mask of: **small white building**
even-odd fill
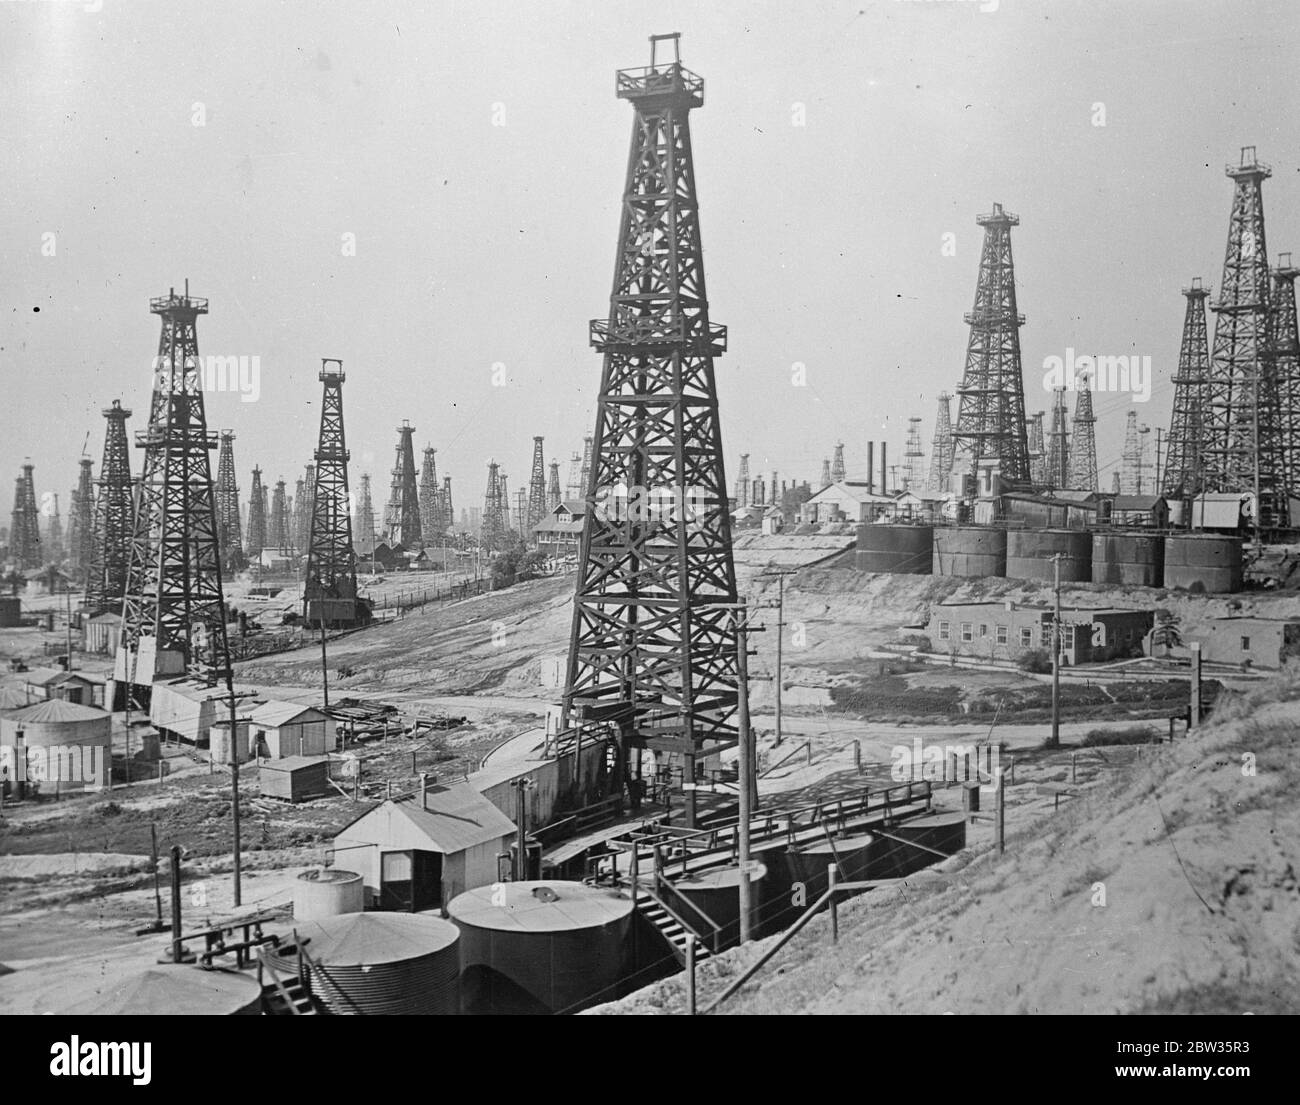
[[[317,709],[298,703],[271,701],[255,707],[250,714],[251,747],[257,758],[278,759],[293,756],[319,756],[337,750],[337,727],[335,722]]]
[[[894,497],[875,493],[870,482],[866,480],[846,480],[830,484],[816,493],[801,505],[801,519],[805,522],[819,524],[834,522],[871,523],[888,513],[894,506]]]
[[[383,802],[342,829],[333,842],[333,862],[339,867],[362,874],[368,902],[381,909],[412,912],[440,908],[464,891],[494,883],[500,878],[498,857],[508,852],[516,831],[515,823],[470,785],[459,783],[429,786],[414,796]]]

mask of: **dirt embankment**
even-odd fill
[[[941,880],[863,894],[842,910],[840,943],[831,945],[825,917],[813,922],[722,1010],[737,1013],[1139,1013],[1145,1012],[1300,1013],[1300,665],[1294,665],[1269,683],[1224,705],[1211,726],[1090,785],[1081,797],[1012,833],[1001,858],[988,846],[940,864]],[[680,976],[607,1007],[602,1012],[681,1012],[685,999]],[[703,1005],[759,951],[747,949],[718,957],[701,985]]]

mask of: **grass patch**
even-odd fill
[[[1150,726],[1137,725],[1119,729],[1091,729],[1084,737],[1080,745],[1087,747],[1160,743],[1160,733]]]

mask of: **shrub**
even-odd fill
[[[1132,726],[1119,730],[1102,729],[1093,729],[1086,734],[1082,742],[1083,747],[1092,747],[1112,745],[1133,745],[1159,742],[1160,736],[1158,732],[1149,726]]]
[[[1024,672],[1043,674],[1052,672],[1052,662],[1050,654],[1046,649],[1038,648],[1029,651],[1022,655],[1017,662],[1018,668]]]

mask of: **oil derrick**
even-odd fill
[[[1207,491],[1255,494],[1257,533],[1287,526],[1287,507],[1281,463],[1283,454],[1279,398],[1269,345],[1270,282],[1262,198],[1262,182],[1272,171],[1256,159],[1254,147],[1243,147],[1239,166],[1227,166],[1226,173],[1234,182],[1234,196],[1219,299],[1211,304],[1216,320],[1205,406],[1207,443],[1203,451]]]
[[[552,461],[549,468],[546,498],[547,513],[555,509],[560,503],[562,498],[558,462]]]
[[[582,458],[576,451],[571,457],[565,497],[570,500],[582,498],[584,493],[581,476],[582,470]]]
[[[819,490],[827,487],[831,485],[830,464],[830,458],[823,458],[821,472],[819,483]]]
[[[107,424],[95,505],[93,546],[84,609],[89,616],[120,609],[127,583],[135,502],[135,492],[130,470],[130,456],[125,424],[132,412],[115,399],[111,406],[103,411]]]
[[[1186,301],[1178,365],[1174,378],[1175,390],[1161,494],[1175,498],[1193,497],[1202,493],[1204,480],[1205,402],[1210,366],[1205,304],[1211,290],[1202,286],[1201,277],[1195,277],[1189,287],[1181,289]]]
[[[240,569],[246,564],[243,552],[238,492],[233,453],[234,431],[224,429],[220,434],[220,445],[216,493],[216,505],[219,547],[223,569],[230,573]]]
[[[709,320],[688,113],[703,102],[703,80],[680,65],[677,35],[651,37],[651,66],[617,73],[616,95],[631,102],[635,112],[608,317],[591,322],[591,343],[603,356],[591,481],[588,488],[563,704],[562,724],[607,722],[618,725],[622,754],[617,769],[629,768],[627,749],[636,749],[634,773],[639,776],[641,747],[683,756],[685,780],[694,781],[697,758],[737,743],[736,585],[713,361],[726,349],[726,328]],[[674,59],[656,66],[654,52],[661,41],[673,42]],[[688,790],[685,805],[685,824],[694,825],[694,790]],[[596,509],[601,490],[630,489],[625,501],[613,494]]]
[[[499,473],[499,488],[500,510],[503,528],[503,549],[508,543],[513,529],[507,478],[506,474],[502,469]]]
[[[51,498],[53,509],[49,516],[43,547],[44,557],[50,564],[58,564],[63,561],[66,553],[63,541],[63,530],[57,493],[51,493]]]
[[[736,508],[740,510],[749,506],[751,501],[751,486],[749,458],[751,454],[741,454],[735,489]]]
[[[256,561],[260,559],[263,549],[268,546],[267,522],[265,506],[265,490],[261,478],[261,468],[255,467],[252,471],[252,480],[249,503],[246,553],[250,560]]]
[[[978,216],[976,222],[985,229],[973,310],[963,317],[970,327],[963,383],[958,387],[959,407],[954,439],[954,466],[963,474],[979,475],[982,470],[995,471],[1004,481],[1027,483],[1031,478],[1025,422],[1025,409],[1019,335],[1024,318],[1017,310],[1010,228],[1019,224],[1018,216],[1005,212],[997,202],[990,214]]]
[[[124,607],[122,647],[128,655],[126,670],[131,684],[151,684],[156,674],[172,674],[178,661],[189,672],[214,681],[229,677],[230,670],[210,452],[216,447],[216,435],[207,432],[196,330],[197,317],[208,312],[208,300],[189,297],[188,286],[181,296],[174,292],[151,300],[150,310],[163,319],[147,430],[136,435],[144,457]]]
[[[589,435],[584,437],[584,445],[582,461],[579,477],[579,489],[574,498],[584,500],[590,492],[590,483],[593,459],[593,437]]]
[[[376,542],[375,518],[371,490],[371,474],[365,473],[360,476],[360,490],[357,500],[353,531],[355,547],[358,552],[365,554],[373,552]]]
[[[1031,483],[1039,489],[1047,487],[1050,482],[1047,452],[1043,425],[1046,412],[1036,411],[1027,421],[1027,453],[1031,463]]]
[[[269,531],[269,545],[275,551],[283,555],[289,553],[290,529],[285,481],[281,478],[275,485],[271,500],[271,509]]]
[[[318,447],[315,452],[314,481],[310,494],[311,510],[305,579],[303,615],[308,626],[349,627],[369,621],[369,609],[358,597],[347,466],[350,457],[345,440],[342,392],[345,376],[340,359],[323,359],[319,376],[323,389]]]
[[[34,489],[34,465],[27,463],[22,466],[22,475],[16,480],[15,499],[11,522],[10,537],[11,555],[19,569],[37,569],[44,566],[38,514]]]
[[[928,487],[931,491],[946,492],[953,462],[953,445],[950,406],[951,394],[943,391],[938,397],[935,432],[932,444],[931,462]]]
[[[440,535],[444,536],[453,530],[455,525],[455,519],[452,495],[452,481],[450,476],[443,476],[443,488],[441,496],[441,515],[443,522],[440,529]]]
[[[832,482],[837,483],[843,482],[846,477],[846,470],[844,454],[844,443],[836,443],[834,451],[834,459],[831,466],[831,470],[830,474]]]
[[[406,420],[397,430],[399,435],[389,501],[386,509],[384,521],[384,539],[392,548],[414,549],[420,545],[422,536],[417,479],[414,459],[413,440],[414,427]]]
[[[1043,486],[1048,489],[1059,490],[1067,488],[1069,480],[1069,424],[1064,387],[1054,388],[1055,398],[1052,409],[1052,421],[1047,443],[1046,482]]]
[[[1277,383],[1281,448],[1281,467],[1285,477],[1290,499],[1300,498],[1300,336],[1298,332],[1295,282],[1300,270],[1292,264],[1290,252],[1280,255],[1278,265],[1272,271],[1271,347]],[[1300,526],[1300,518],[1288,517],[1289,525]]]
[[[905,458],[904,479],[903,490],[916,492],[923,488],[924,482],[923,452],[921,443],[920,428],[922,419],[918,416],[911,416],[908,421],[909,425],[904,454]]]
[[[503,513],[504,506],[501,482],[500,467],[494,460],[488,464],[488,475],[479,539],[480,547],[486,551],[493,552],[500,550],[504,546],[506,523]]]
[[[1136,411],[1128,411],[1120,475],[1121,494],[1132,495],[1142,495],[1147,488],[1144,473],[1147,466],[1145,443],[1145,436],[1149,431],[1149,426],[1139,426]]]
[[[528,529],[527,523],[528,509],[528,497],[522,487],[516,491],[515,530],[522,536]]]
[[[93,523],[94,504],[93,489],[93,459],[83,455],[79,460],[79,476],[77,488],[72,492],[68,534],[68,566],[70,575],[80,585],[85,586],[93,559],[94,540]]]
[[[1095,430],[1096,419],[1093,412],[1092,390],[1085,379],[1077,394],[1073,423],[1073,433],[1069,448],[1069,477],[1065,486],[1070,489],[1089,491],[1099,491]]]
[[[441,532],[438,524],[441,511],[439,499],[440,491],[436,466],[436,448],[428,445],[423,451],[418,496],[422,538],[431,541]]]
[[[305,467],[304,479],[299,483],[294,502],[294,549],[297,554],[305,556],[310,546],[314,498],[316,483],[316,472],[314,464],[309,463]]]
[[[532,466],[527,494],[526,516],[522,519],[519,529],[520,535],[527,540],[531,535],[533,528],[544,521],[547,509],[546,500],[546,470],[543,453],[543,437],[535,436],[533,440],[534,444]]]

